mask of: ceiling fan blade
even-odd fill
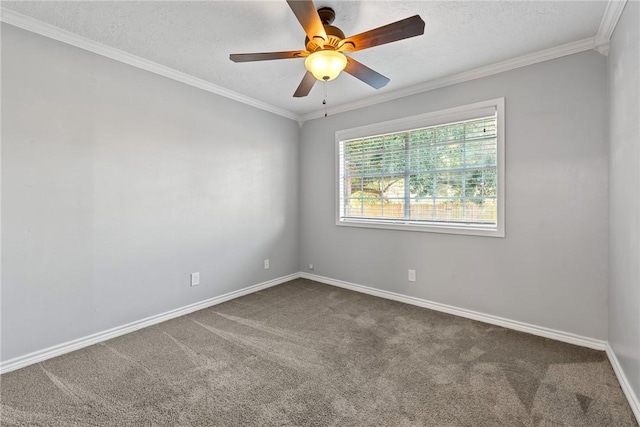
[[[418,14],[411,17],[371,30],[344,39],[341,43],[340,50],[352,52],[369,48],[424,34],[425,23]]]
[[[322,47],[327,39],[327,36],[323,25],[312,0],[286,0],[291,9],[305,31],[309,39],[315,42]]]
[[[379,89],[385,86],[390,80],[390,79],[371,69],[350,57],[347,57],[347,64],[344,71],[364,82],[376,89]]]
[[[299,58],[308,56],[310,52],[298,50],[296,51],[270,52],[258,53],[231,54],[230,59],[234,62],[247,62],[256,61],[271,60],[284,59]]]
[[[296,97],[303,97],[307,96],[315,83],[316,79],[311,72],[307,71],[297,89],[293,96]]]

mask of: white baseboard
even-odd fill
[[[397,301],[434,310],[515,330],[543,337],[602,351],[606,349],[607,343],[604,341],[526,323],[448,305],[392,292],[387,291],[307,273],[301,272],[300,277],[335,286],[383,298]]]
[[[298,272],[205,300],[104,331],[14,358],[0,364],[0,374],[19,369],[37,363],[156,324],[200,310],[289,281],[300,277],[370,295],[426,308],[523,332],[589,348],[606,351],[608,357],[624,393],[636,418],[640,423],[640,403],[625,375],[613,350],[607,342],[591,338],[499,317],[418,298],[303,272]]]
[[[11,359],[0,363],[0,374],[6,373],[15,370],[37,363],[95,344],[153,325],[231,300],[249,294],[289,281],[300,277],[300,273],[294,273],[235,291],[162,313],[107,330],[90,335]]]
[[[608,342],[526,323],[439,303],[405,295],[312,274],[301,272],[300,277],[366,294],[426,308],[450,314],[531,334],[597,350],[605,351],[612,366],[623,391],[639,424],[640,422],[640,403],[624,373],[614,352]]]
[[[639,424],[640,424],[640,399],[635,394],[619,362],[615,353],[609,343],[606,344],[606,353],[615,373],[623,391]]]

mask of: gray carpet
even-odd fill
[[[604,353],[308,281],[299,279],[10,373],[1,376],[1,425],[68,426],[241,426],[638,426]]]

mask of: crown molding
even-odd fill
[[[627,0],[609,0],[608,2],[596,36],[595,37],[595,49],[600,53],[606,56],[608,55],[609,47],[609,43],[623,10],[626,4]]]
[[[595,38],[591,37],[522,56],[479,68],[429,81],[403,89],[378,95],[368,98],[334,107],[329,109],[328,114],[337,114],[421,93],[448,86],[473,80],[546,61],[577,53],[594,49],[595,45]],[[324,117],[325,113],[323,110],[302,115],[302,121]]]
[[[481,78],[592,49],[606,55],[608,51],[608,43],[622,12],[627,0],[609,0],[597,36],[569,43],[464,72],[432,80],[413,86],[337,106],[329,109],[328,114],[337,114],[417,94],[448,86]],[[290,111],[233,91],[177,70],[105,45],[5,8],[1,8],[0,21],[15,26],[133,66],[245,104],[296,121],[302,127],[305,121],[326,116],[324,110],[299,115]]]
[[[300,122],[300,116],[292,112],[230,90],[185,73],[106,45],[88,39],[84,37],[11,10],[2,7],[0,20],[6,23],[37,34],[77,47],[91,52],[180,82],[242,103],[274,114]]]

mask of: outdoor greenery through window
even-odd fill
[[[402,131],[343,140],[338,140],[339,184],[339,221],[343,221],[449,227],[461,227],[496,230],[498,222],[498,129],[496,112],[488,116],[485,111],[484,116]]]

